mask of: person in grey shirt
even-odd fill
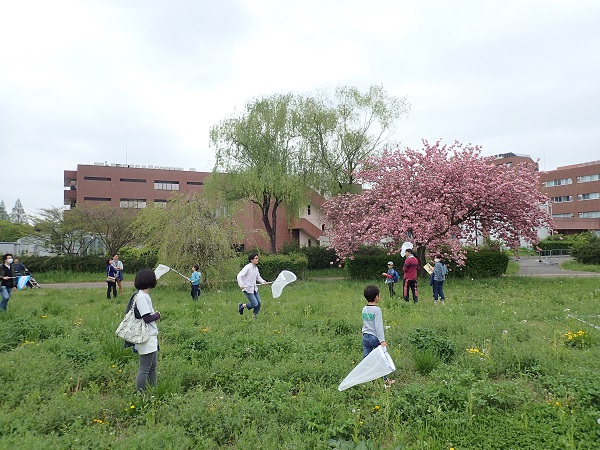
[[[445,305],[445,296],[443,290],[443,286],[445,279],[446,275],[448,271],[447,267],[442,260],[440,254],[436,254],[434,260],[435,261],[434,270],[432,276],[432,281],[434,302],[437,306],[438,296],[441,301],[441,305]]]
[[[384,334],[384,329],[381,308],[377,305],[380,301],[380,291],[378,287],[373,285],[369,285],[364,290],[364,296],[367,301],[367,305],[363,307],[362,312],[363,325],[362,332],[363,359],[373,350],[380,346],[387,347]],[[384,380],[387,386],[396,382],[392,379],[388,379],[384,375]]]

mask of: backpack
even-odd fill
[[[398,282],[399,280],[399,275],[397,271],[395,269],[394,272],[393,277],[392,279],[394,283]]]

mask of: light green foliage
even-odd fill
[[[39,237],[45,242],[49,242],[52,246],[60,252],[70,255],[76,254],[85,255],[89,247],[92,243],[90,229],[87,223],[83,221],[79,213],[72,211],[66,211],[61,207],[50,207],[52,208],[42,209],[34,219],[35,227],[38,232]]]
[[[291,94],[267,97],[250,101],[242,113],[222,121],[211,129],[211,141],[216,153],[215,173],[207,183],[207,192],[215,194],[220,193],[220,197],[228,201],[244,200],[250,201],[259,207],[263,223],[270,240],[272,254],[276,251],[277,210],[284,202],[289,213],[295,216],[300,200],[306,197],[307,182],[306,177],[307,173],[304,166],[306,159],[299,144],[299,118],[296,97]],[[217,174],[218,170],[226,174]]]
[[[0,242],[15,242],[19,239],[23,237],[28,236],[34,233],[34,229],[31,225],[20,223],[15,223],[5,220],[0,220]]]
[[[398,369],[390,376],[398,381],[387,390],[380,379],[338,393],[337,386],[362,357],[361,334],[364,283],[347,280],[297,281],[287,286],[279,299],[273,299],[267,286],[260,288],[263,307],[257,319],[237,314],[237,304],[244,298],[237,288],[204,290],[198,302],[192,302],[188,290],[162,284],[151,292],[155,309],[161,310],[158,385],[141,396],[133,392],[139,359],[113,335],[132,290],[114,300],[105,299],[105,289],[42,289],[15,292],[0,320],[0,448],[81,448],[254,449],[311,448],[382,449],[485,449],[534,448],[597,449],[600,390],[600,356],[597,330],[566,315],[581,316],[594,325],[600,295],[595,278],[542,279],[512,278],[446,281],[446,306],[434,306],[424,286],[417,304],[388,299],[384,289],[381,302],[388,350]],[[454,348],[454,358],[446,363],[439,359],[420,370],[411,340],[426,349]],[[583,330],[591,337],[585,347],[565,346],[565,333]]]
[[[226,278],[224,273],[231,265],[230,261],[234,254],[232,247],[233,243],[238,242],[236,229],[230,217],[216,214],[214,210],[205,199],[198,194],[188,196],[182,195],[172,197],[167,203],[166,208],[146,208],[140,212],[133,226],[136,231],[137,239],[148,247],[156,249],[158,262],[173,268],[186,276],[190,276],[192,264],[199,264],[203,279],[201,281],[203,285],[216,285]]]
[[[318,178],[317,186],[333,195],[352,191],[355,182],[354,173],[363,161],[381,148],[388,140],[393,132],[397,121],[400,117],[407,114],[410,106],[405,98],[389,96],[381,85],[372,85],[367,92],[361,92],[355,87],[341,86],[336,89],[332,97],[325,93],[304,99],[302,106],[302,126],[303,144],[308,150]]]

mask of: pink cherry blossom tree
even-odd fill
[[[491,158],[482,158],[480,147],[456,142],[451,145],[442,145],[439,141],[432,145],[424,139],[422,149],[386,150],[382,156],[365,160],[364,168],[356,173],[356,179],[369,187],[361,193],[338,195],[324,204],[326,219],[332,225],[327,232],[331,245],[340,256],[351,256],[361,244],[383,244],[392,253],[398,253],[405,241],[412,241],[421,262],[425,256],[440,252],[461,264],[464,260],[463,243],[474,242],[477,236],[488,235],[503,242],[510,247],[518,247],[521,238],[532,243],[537,242],[539,227],[552,227],[552,219],[543,206],[550,200],[539,191],[538,173],[532,165],[520,164],[512,167],[494,165]]]

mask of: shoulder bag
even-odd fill
[[[131,307],[118,327],[115,333],[126,341],[135,344],[140,344],[148,341],[150,337],[147,323],[142,319],[137,319],[135,316],[135,309],[137,298],[137,293],[136,293]]]

